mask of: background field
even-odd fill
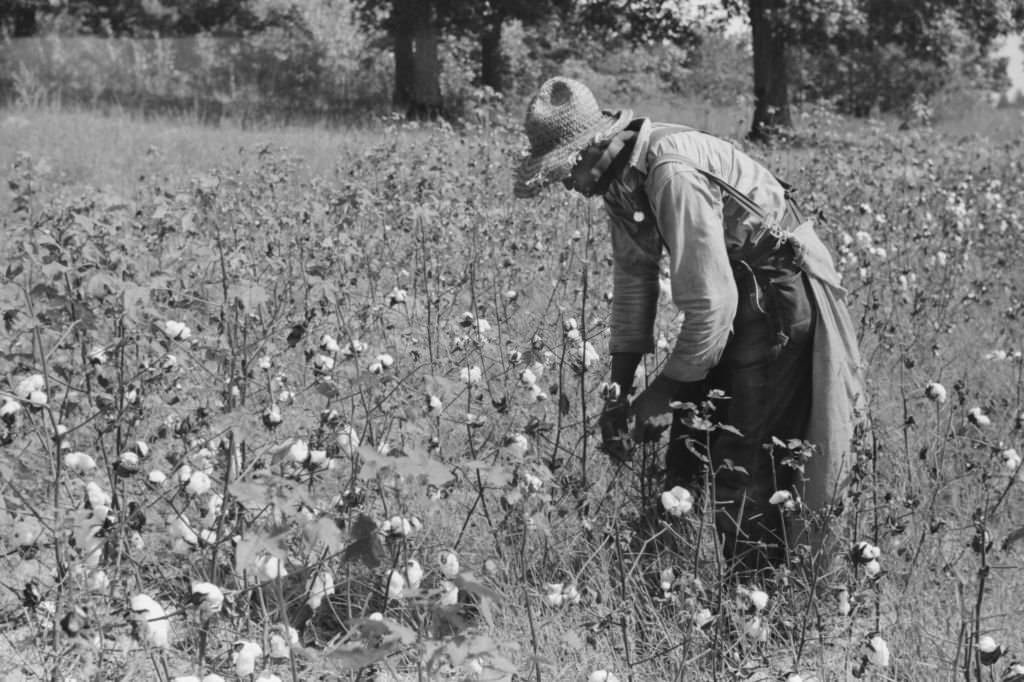
[[[789,145],[749,150],[795,185],[841,265],[866,359],[871,429],[859,444],[861,475],[836,521],[841,550],[813,562],[798,552],[776,579],[756,586],[771,596],[761,612],[722,573],[704,515],[695,514],[665,526],[649,517],[656,486],[642,470],[661,456],[653,446],[629,466],[614,466],[595,448],[599,385],[605,378],[609,247],[599,205],[554,192],[533,203],[512,200],[510,167],[524,143],[516,129],[522,108],[513,103],[453,127],[375,120],[353,127],[207,128],[185,119],[149,119],[42,108],[7,109],[0,114],[0,141],[8,182],[0,207],[4,239],[0,364],[3,413],[0,637],[5,679],[156,679],[213,672],[235,678],[234,643],[254,640],[268,653],[255,666],[288,679],[481,679],[584,680],[601,669],[625,679],[836,679],[921,680],[998,678],[1023,651],[1020,495],[1014,453],[1021,436],[1021,169],[1023,119],[1013,110],[977,109],[938,125],[900,129],[899,121],[842,119],[822,108],[805,108]],[[742,110],[599,89],[603,100],[737,137],[747,128]],[[168,647],[131,636],[129,598],[142,592],[163,604],[171,633]],[[194,581],[213,581],[228,595],[222,612],[208,619],[187,601]],[[881,573],[871,577],[845,554],[856,540],[879,546]],[[336,587],[314,613],[308,606],[311,579],[329,569]],[[1010,650],[995,666],[982,665],[974,646],[983,634]],[[880,632],[892,655],[886,667],[865,662],[865,641]],[[410,558],[426,573],[418,589],[387,590],[393,572],[410,577]],[[23,379],[42,374],[46,399],[15,399]],[[289,658],[268,655],[286,624],[297,628]],[[462,571],[447,584],[437,556],[456,551]],[[924,397],[928,382],[942,382],[949,396],[942,404]],[[570,319],[600,358],[583,359]],[[671,310],[664,308],[658,330],[671,339]],[[88,453],[97,466],[87,471],[68,452]],[[415,516],[411,533],[383,533]]]

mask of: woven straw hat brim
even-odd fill
[[[568,176],[575,164],[577,154],[593,142],[610,138],[627,127],[632,119],[632,111],[622,110],[615,114],[605,114],[602,125],[594,127],[544,154],[527,156],[520,163],[516,171],[514,193],[517,198],[530,198],[536,196],[545,187]]]

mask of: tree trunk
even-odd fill
[[[413,93],[415,80],[413,36],[414,32],[414,8],[419,0],[393,0],[391,23],[395,68],[395,77],[392,104],[397,109],[408,109],[413,101]]]
[[[442,112],[442,98],[440,84],[441,67],[438,49],[438,33],[435,18],[434,5],[431,0],[411,0],[415,9],[413,33],[413,66],[414,80],[411,101],[407,111],[407,117],[423,120],[437,118]]]
[[[785,39],[776,24],[774,14],[782,5],[782,0],[750,0],[749,14],[752,32],[755,110],[749,137],[755,140],[766,140],[780,128],[791,128],[791,120],[788,96],[788,81]]]
[[[503,17],[499,14],[495,13],[487,19],[481,31],[480,39],[481,59],[481,85],[490,87],[497,92],[503,92],[505,67],[504,58],[501,49],[501,42],[503,22]]]

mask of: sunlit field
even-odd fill
[[[772,579],[738,583],[725,574],[706,509],[674,517],[659,510],[661,445],[646,445],[629,464],[613,464],[598,448],[597,418],[609,365],[606,328],[611,294],[610,246],[600,204],[553,191],[534,203],[512,200],[511,166],[525,143],[516,130],[520,114],[489,111],[457,126],[382,121],[353,128],[255,129],[48,110],[0,110],[2,269],[0,288],[0,652],[2,680],[636,680],[1024,680],[1024,573],[1024,515],[1019,471],[1024,430],[1024,271],[1019,264],[1024,223],[1024,121],[1016,111],[977,111],[969,119],[899,130],[899,121],[850,121],[815,108],[799,114],[796,138],[776,147],[750,149],[792,184],[839,263],[861,339],[869,394],[866,430],[857,440],[857,478],[831,521],[837,540],[822,551],[799,545]],[[733,138],[745,131],[747,111],[634,105]],[[666,340],[644,366],[654,374],[673,339],[671,303],[665,299],[657,333]],[[795,499],[782,511],[797,520],[808,515]]]

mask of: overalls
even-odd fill
[[[716,527],[724,543],[724,554],[742,569],[756,570],[781,563],[785,556],[785,523],[779,506],[768,503],[774,491],[791,489],[794,469],[778,465],[779,452],[769,449],[773,437],[781,439],[802,438],[807,430],[812,398],[811,370],[816,311],[808,277],[797,265],[785,235],[801,222],[797,206],[787,197],[787,210],[781,224],[763,230],[760,239],[732,248],[728,253],[738,294],[738,305],[731,335],[720,360],[704,380],[684,384],[676,399],[700,405],[714,389],[726,397],[712,400],[715,408],[711,421],[733,427],[706,432],[687,427],[683,412],[675,411],[666,458],[666,489],[680,484],[698,493],[703,492],[706,472],[712,472]],[[723,180],[697,168],[722,190],[724,212],[748,212],[760,217],[764,213],[746,197]],[[710,444],[710,468],[691,448],[706,442]],[[656,163],[686,160],[671,154],[659,158]]]

